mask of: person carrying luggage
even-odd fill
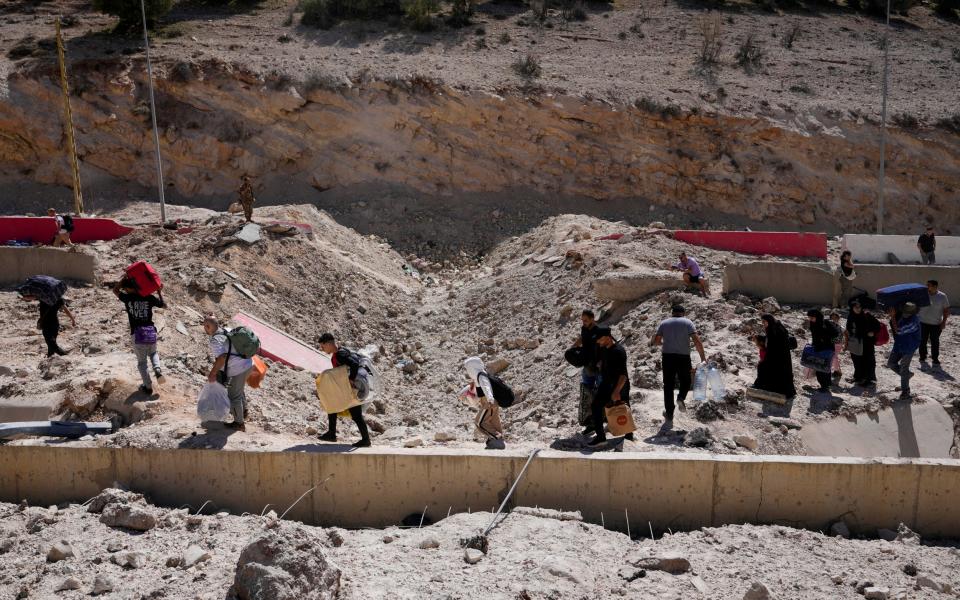
[[[890,320],[890,327],[894,341],[893,347],[887,361],[887,367],[900,375],[901,383],[901,399],[909,399],[911,395],[909,383],[913,375],[909,368],[911,360],[920,346],[921,338],[921,332],[920,321],[917,315],[917,304],[907,301],[899,312],[894,306],[888,306],[887,313]]]
[[[245,431],[245,420],[246,412],[245,389],[247,377],[253,365],[252,358],[243,355],[230,338],[232,333],[221,326],[218,319],[211,315],[205,318],[203,324],[205,333],[209,336],[209,348],[214,361],[207,378],[209,383],[219,383],[226,387],[231,406],[231,413],[234,421],[226,426],[241,431]]]
[[[113,292],[124,305],[128,316],[132,343],[142,381],[140,391],[149,395],[153,393],[153,387],[148,366],[148,359],[157,382],[161,385],[164,381],[159,354],[157,350],[157,331],[152,318],[154,308],[166,308],[159,289],[156,296],[151,294],[146,296],[141,295],[133,281],[124,276],[113,288]]]
[[[62,356],[70,353],[58,345],[58,337],[60,329],[59,312],[64,312],[70,320],[73,327],[76,328],[76,319],[69,309],[63,297],[67,286],[59,280],[48,276],[41,275],[30,277],[26,282],[18,288],[21,299],[28,302],[37,301],[39,305],[39,317],[37,326],[41,331],[47,347],[47,357],[57,354]]]
[[[589,446],[599,446],[605,444],[607,440],[603,425],[605,417],[605,410],[607,406],[624,403],[629,405],[630,384],[627,363],[627,355],[625,349],[613,337],[610,328],[601,328],[597,335],[598,361],[600,372],[600,382],[592,404],[592,416],[596,435],[589,442]],[[630,441],[634,439],[633,432],[623,436]]]
[[[880,330],[881,324],[877,319],[863,308],[860,301],[855,299],[851,303],[845,330],[845,342],[844,349],[850,352],[854,368],[852,382],[864,387],[876,384],[876,360],[875,355],[876,337]]]
[[[331,356],[332,367],[347,366],[349,370],[348,378],[357,395],[358,400],[364,400],[369,393],[369,373],[362,363],[361,357],[347,348],[339,347],[332,333],[323,333],[320,338],[321,350]],[[349,413],[357,426],[362,439],[353,443],[352,447],[369,447],[371,443],[368,428],[364,418],[362,405],[350,407]],[[337,413],[328,413],[328,430],[318,438],[323,441],[330,442],[337,442]]]
[[[499,414],[500,404],[497,400],[493,378],[487,373],[485,365],[479,357],[471,357],[465,360],[464,365],[469,381],[469,385],[460,392],[460,399],[468,405],[477,409],[475,424],[477,433],[485,438],[485,448],[489,450],[500,450],[505,449],[505,445],[502,422]]]

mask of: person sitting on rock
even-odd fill
[[[698,286],[704,296],[709,296],[709,291],[707,281],[705,276],[702,272],[697,261],[693,257],[688,257],[685,252],[681,252],[679,256],[679,262],[671,266],[671,269],[681,271],[683,275],[683,281],[688,286]]]
[[[152,383],[148,367],[149,360],[158,384],[162,384],[165,380],[162,374],[160,358],[157,349],[157,331],[152,319],[153,313],[153,308],[166,308],[162,296],[162,292],[158,291],[157,296],[151,295],[143,296],[137,291],[136,284],[128,278],[123,278],[113,287],[113,292],[125,306],[128,317],[133,347],[142,381],[140,391],[148,395],[153,393]]]
[[[54,208],[49,208],[47,212],[48,217],[54,218],[57,226],[57,231],[51,243],[52,246],[57,247],[66,246],[70,247],[74,245],[71,240],[71,231],[67,224],[66,219],[62,216],[58,214]]]
[[[349,371],[348,377],[351,385],[355,390],[358,400],[364,400],[369,393],[369,374],[362,364],[360,356],[346,348],[339,347],[332,333],[323,333],[320,338],[320,346],[323,351],[331,356],[331,362],[334,368],[343,365],[348,367]],[[349,413],[357,426],[361,437],[359,441],[353,443],[352,447],[370,447],[371,443],[367,425],[364,418],[362,404],[349,408]],[[318,438],[322,441],[331,442],[337,441],[337,413],[328,413],[328,430]]]
[[[505,449],[502,422],[499,413],[500,408],[494,397],[495,393],[489,375],[483,362],[479,357],[471,357],[465,360],[464,365],[470,383],[460,393],[460,399],[469,406],[477,409],[475,420],[477,434],[486,437],[486,449],[493,450]]]

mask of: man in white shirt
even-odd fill
[[[939,341],[941,333],[944,329],[950,313],[950,303],[946,294],[938,290],[938,280],[929,280],[927,283],[930,305],[923,307],[919,310],[919,317],[921,325],[921,344],[919,348],[919,359],[923,368],[927,355],[927,346],[929,341],[933,367],[940,367],[939,354]]]
[[[225,330],[214,316],[207,316],[204,320],[204,330],[210,337],[209,343],[210,353],[215,359],[208,375],[208,382],[213,383],[219,382],[226,387],[231,405],[231,411],[234,421],[227,426],[241,431],[245,431],[244,419],[246,411],[245,404],[245,388],[247,376],[253,365],[252,358],[245,358],[233,351]]]

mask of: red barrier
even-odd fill
[[[0,244],[6,244],[11,241],[21,241],[33,244],[47,244],[51,242],[57,230],[56,221],[51,217],[0,217]],[[134,229],[118,224],[113,219],[98,218],[74,217],[74,230],[71,234],[71,241],[75,243],[84,243],[92,241],[105,241],[117,239],[130,233]]]
[[[249,327],[259,338],[261,345],[259,354],[272,360],[296,367],[301,367],[305,370],[312,373],[320,373],[332,367],[330,358],[307,344],[279,330],[265,322],[244,312],[239,312],[233,318],[233,322]]]
[[[692,244],[722,250],[727,250],[749,254],[827,259],[827,236],[823,233],[765,232],[712,231],[702,230],[679,230],[674,232],[675,239]]]

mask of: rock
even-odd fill
[[[679,289],[684,287],[683,281],[677,274],[664,270],[646,268],[607,272],[593,280],[594,291],[599,299],[606,301],[613,301],[632,302],[666,290]]]
[[[837,521],[831,525],[830,532],[832,536],[839,536],[845,539],[849,539],[851,534],[849,529],[847,525],[842,521]]]
[[[750,450],[756,450],[758,447],[758,442],[756,438],[752,436],[748,435],[734,435],[733,438],[734,442],[739,446],[746,448]]]
[[[128,491],[115,488],[107,488],[91,500],[87,507],[87,511],[91,513],[100,513],[107,506],[111,504],[133,504],[138,503],[143,504],[143,495]]]
[[[422,364],[427,361],[426,360],[424,356],[419,352],[415,352],[411,355],[411,359],[416,363],[418,364]]]
[[[238,560],[234,581],[234,590],[240,600],[334,600],[339,596],[341,572],[332,562],[328,561],[321,549],[324,544],[323,537],[316,531],[294,524],[285,523],[280,527],[262,533],[242,550]]]
[[[100,595],[112,591],[115,585],[112,579],[104,575],[97,575],[93,583],[92,594],[95,595]]]
[[[767,600],[771,597],[768,588],[763,584],[759,582],[753,582],[748,590],[743,596],[743,600]]]
[[[269,293],[272,293],[276,291],[276,286],[272,282],[266,281],[261,284],[261,285],[264,290]]]
[[[401,361],[398,365],[403,372],[407,374],[411,374],[416,373],[419,367],[417,363],[412,360],[406,359]]]
[[[711,421],[723,418],[723,416],[717,404],[711,401],[706,401],[696,405],[694,412],[696,417],[700,421]]]
[[[314,426],[310,425],[305,428],[305,434],[308,436],[312,436],[317,434],[318,433],[318,429]]]
[[[9,367],[1,365],[0,366],[0,377],[7,376],[13,376],[14,374],[14,370]]]
[[[432,537],[427,537],[418,544],[418,548],[423,549],[435,549],[440,547],[440,543],[436,538]]]
[[[82,586],[82,582],[78,578],[74,577],[67,577],[55,588],[55,592],[56,591],[79,590]]]
[[[181,560],[179,556],[169,556],[165,559],[164,563],[166,567],[172,568],[176,567],[180,564],[180,560]]]
[[[649,228],[654,229],[666,229],[666,224],[662,221],[652,221],[648,226]]]
[[[458,438],[455,434],[448,431],[439,431],[435,433],[434,440],[438,442],[445,442],[454,441]]]
[[[364,418],[370,431],[382,434],[386,429],[385,425],[378,419],[369,415]]]
[[[479,550],[471,548],[464,549],[464,561],[468,564],[476,564],[481,561],[484,556],[484,554]]]
[[[943,585],[937,581],[926,575],[919,575],[916,579],[916,584],[917,588],[927,588],[939,592],[946,591]]]
[[[867,587],[864,591],[864,596],[869,600],[887,600],[890,592],[889,588],[881,587]]]
[[[763,312],[768,313],[775,314],[780,312],[781,308],[776,298],[771,296],[762,300],[761,304],[761,308]]]
[[[914,545],[919,545],[921,540],[919,535],[904,524],[900,522],[897,533],[896,541],[907,544]]]
[[[881,528],[877,530],[877,534],[880,539],[891,542],[895,541],[897,538],[897,533],[889,529]]]
[[[157,523],[155,515],[144,507],[134,505],[118,504],[111,504],[102,510],[100,521],[106,525],[113,527],[121,527],[134,530],[145,531],[149,530],[155,527]]]
[[[789,429],[802,429],[802,424],[794,419],[781,417],[769,416],[768,420],[771,424],[779,426],[784,426]]]
[[[509,361],[505,359],[500,358],[492,361],[486,365],[487,372],[490,374],[495,375],[507,369],[510,365]]]
[[[902,571],[909,576],[916,576],[918,572],[916,566],[910,563],[906,563],[902,568]]]
[[[686,445],[694,447],[704,447],[709,445],[712,441],[713,437],[709,429],[705,427],[699,427],[692,430],[686,434],[684,442]]]
[[[66,540],[62,540],[54,544],[49,549],[46,558],[47,562],[57,562],[75,556],[74,551],[70,543]]]
[[[261,226],[255,223],[250,222],[245,224],[238,233],[236,233],[234,237],[243,242],[249,245],[259,242],[261,239]]]
[[[180,562],[180,566],[185,569],[187,569],[201,562],[207,561],[211,558],[211,554],[195,544],[191,544],[182,554]]]
[[[628,582],[631,582],[635,580],[646,576],[646,571],[642,569],[637,569],[630,566],[625,566],[618,569],[618,576]]]
[[[424,445],[424,441],[420,436],[404,440],[403,445],[404,447],[409,448],[419,447]]]
[[[121,552],[111,556],[111,561],[116,564],[122,567],[134,569],[140,568],[146,565],[147,561],[147,555],[142,552],[130,551],[132,552]]]
[[[690,561],[679,553],[669,552],[658,556],[642,558],[637,560],[632,563],[635,567],[648,571],[662,571],[674,574],[686,573],[690,568]]]

